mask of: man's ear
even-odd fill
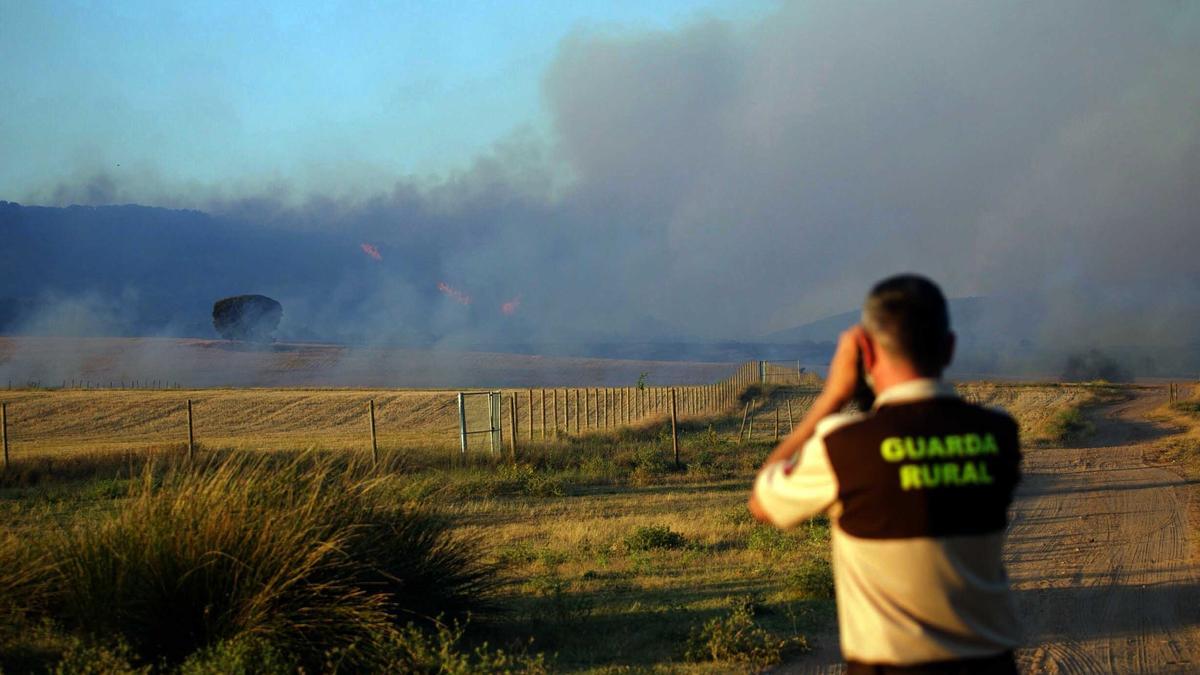
[[[871,337],[865,329],[858,332],[857,341],[864,372],[870,372],[874,367],[877,360],[876,347],[875,341]]]

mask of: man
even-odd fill
[[[862,322],[841,335],[824,389],[801,424],[773,451],[758,474],[749,505],[756,518],[787,529],[821,512],[828,513],[833,524],[832,549],[841,644],[849,673],[1015,673],[1012,651],[1020,639],[1001,555],[1008,510],[1019,474],[1018,426],[1008,415],[964,402],[939,378],[952,357],[954,344],[945,299],[935,283],[917,275],[900,275],[881,281],[871,291],[863,306]],[[874,405],[866,412],[842,413],[859,384],[859,364],[876,395]]]

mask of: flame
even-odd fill
[[[376,261],[382,261],[382,256],[377,246],[367,243],[362,243],[360,246],[364,253]]]
[[[444,282],[439,282],[437,285],[438,290],[445,294],[456,302],[463,305],[469,305],[471,301],[470,296],[450,286]]]
[[[514,315],[520,305],[520,296],[517,296],[501,305],[501,310],[504,315]]]

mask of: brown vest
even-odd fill
[[[884,405],[861,420],[836,429],[824,439],[839,488],[838,499],[843,507],[839,526],[852,536],[870,539],[894,539],[981,534],[1003,531],[1007,524],[1007,512],[1019,475],[1018,425],[1005,414],[949,397],[941,397]]]

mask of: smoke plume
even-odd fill
[[[549,129],[516,131],[459,172],[437,178],[401,177],[389,191],[367,194],[296,194],[294,190],[227,187],[174,191],[147,177],[144,187],[101,174],[49,188],[33,200],[61,203],[130,200],[201,209],[247,229],[289,238],[312,232],[345,239],[354,272],[330,266],[320,299],[306,286],[233,290],[271,293],[289,307],[285,325],[333,338],[349,324],[370,335],[421,336],[448,344],[475,339],[748,339],[852,308],[879,276],[917,270],[941,282],[948,295],[1024,297],[1037,307],[1037,326],[987,326],[1061,349],[1110,344],[1200,344],[1200,226],[1200,86],[1200,6],[1190,3],[1085,3],[785,3],[774,15],[752,23],[703,20],[672,31],[577,31],[563,41],[542,82]],[[370,240],[388,255],[366,267],[354,244]],[[435,289],[446,278],[470,305]]]

